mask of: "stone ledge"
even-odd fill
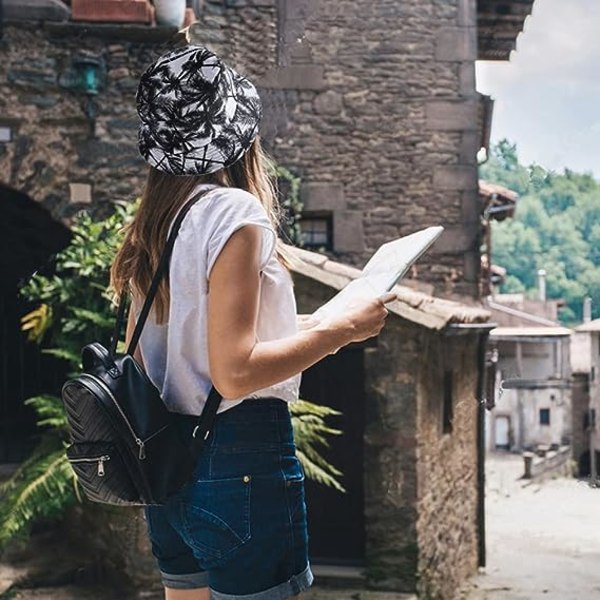
[[[317,211],[321,210],[332,211],[343,211],[346,207],[343,185],[339,183],[331,182],[318,183],[316,182],[302,185],[300,195],[305,210],[310,211]]]
[[[70,16],[70,10],[66,5],[58,0],[3,0],[2,10],[4,20],[8,22],[13,21],[67,21]]]
[[[51,37],[63,37],[68,36],[79,37],[83,35],[108,39],[115,39],[135,42],[152,43],[163,43],[172,40],[178,32],[177,27],[172,27],[118,24],[84,23],[78,23],[68,22],[66,23],[44,23],[43,28],[48,32]]]

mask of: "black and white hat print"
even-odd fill
[[[139,132],[139,150],[146,162],[158,170],[176,175],[205,175],[234,164],[250,147],[257,134],[262,113],[261,102],[256,89],[251,82],[223,63],[215,54],[201,46],[190,45],[172,51],[162,56],[143,73],[137,92],[137,108],[141,121]]]

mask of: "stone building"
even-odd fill
[[[534,0],[430,0],[395,3],[367,0],[328,2],[312,0],[206,0],[191,37],[214,48],[260,84],[267,109],[264,134],[277,160],[302,177],[306,222],[332,232],[326,244],[342,261],[360,265],[381,242],[441,222],[447,230],[435,249],[412,274],[433,284],[437,293],[478,298],[480,227],[476,153],[485,142],[486,121],[475,87],[475,59],[506,60]],[[24,8],[15,0],[6,1],[0,84],[4,108],[1,115],[0,173],[7,184],[29,193],[62,219],[90,201],[97,207],[140,194],[142,166],[135,147],[136,122],[133,99],[137,78],[144,67],[172,40],[173,29],[132,24],[70,22],[68,8],[59,0],[35,0]],[[95,81],[88,91],[79,77],[83,72]],[[12,22],[30,14],[37,20]]]
[[[544,446],[570,445],[572,431],[571,392],[570,337],[573,331],[563,327],[551,326],[521,327],[497,327],[490,332],[490,344],[498,354],[495,406],[487,415],[487,441],[489,450],[500,449],[519,451]]]
[[[358,266],[383,242],[429,225],[444,224],[446,233],[411,273],[412,286],[418,281],[432,293],[473,303],[479,298],[481,217],[476,156],[489,132],[489,103],[481,101],[475,90],[475,59],[507,60],[534,0],[339,0],[206,0],[189,35],[193,41],[205,43],[258,83],[265,106],[263,138],[278,162],[302,178],[303,233],[331,257]],[[307,394],[320,382],[353,380],[367,415],[355,415],[355,442],[363,445],[364,491],[349,509],[363,519],[350,561],[364,563],[370,586],[395,590],[420,590],[434,598],[451,599],[457,584],[484,562],[483,494],[483,412],[475,400],[483,398],[485,312],[403,289],[393,321],[374,348],[346,350],[305,375]],[[140,193],[145,170],[136,148],[135,88],[142,69],[173,43],[175,29],[132,23],[74,21],[62,0],[29,0],[26,6],[15,0],[4,0],[4,20],[0,45],[0,179],[13,188],[31,196],[64,224],[81,208],[105,215],[115,201],[129,201]],[[297,274],[298,305],[305,311],[351,276],[335,261],[319,264],[305,256]]]
[[[344,473],[345,496],[315,485],[308,485],[309,528],[313,554],[327,563],[354,565],[345,575],[363,578],[371,588],[420,593],[420,597],[452,599],[462,581],[475,572],[484,551],[483,493],[483,446],[485,342],[489,312],[431,296],[407,287],[395,286],[399,300],[389,305],[388,323],[376,341],[348,346],[303,373],[301,395],[312,401],[328,403],[344,413],[340,425],[345,435],[332,441],[331,459]],[[329,260],[322,255],[295,248],[292,266],[299,312],[311,313],[358,274],[358,269]]]

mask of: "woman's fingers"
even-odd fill
[[[379,296],[379,300],[384,304],[385,304],[397,299],[397,294],[393,292],[387,292]]]

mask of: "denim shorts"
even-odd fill
[[[162,505],[146,507],[146,517],[153,553],[157,560],[165,587],[180,589],[210,588],[214,600],[284,600],[308,588],[313,579],[308,560],[307,546],[308,542],[303,470],[296,455],[289,410],[286,401],[274,398],[248,399],[231,409],[219,414],[199,460],[193,481]]]

